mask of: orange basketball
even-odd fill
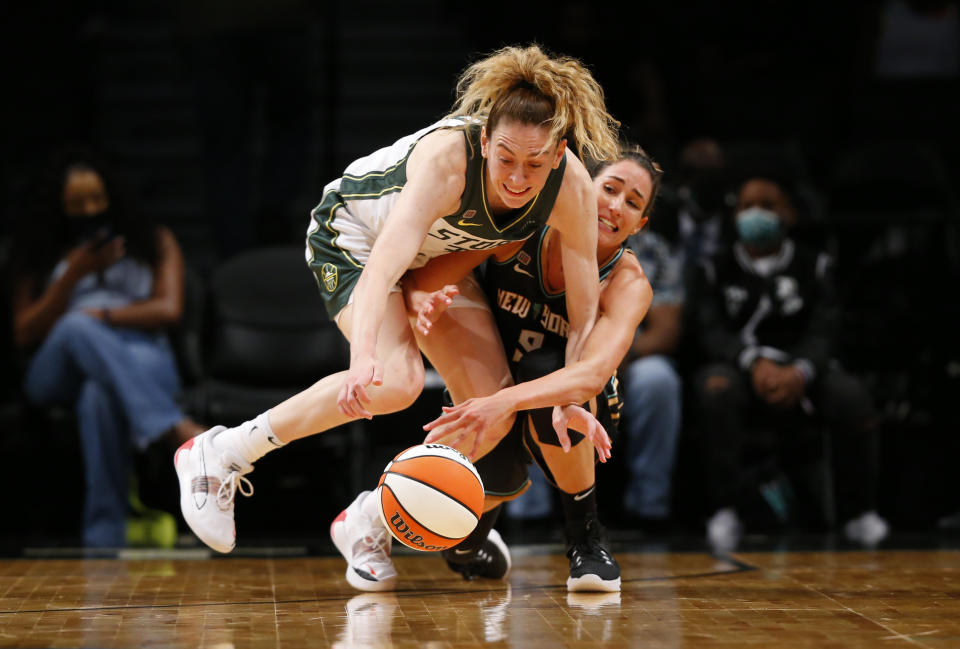
[[[407,449],[397,455],[384,469],[377,489],[381,506],[380,511],[383,522],[397,540],[411,548],[423,551],[441,551],[456,545],[474,530],[483,512],[484,495],[482,482],[477,471],[468,458],[455,449],[441,444],[420,444]]]

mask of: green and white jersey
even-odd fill
[[[312,263],[311,248],[326,248],[326,252],[338,251],[348,263],[359,268],[366,264],[374,242],[381,232],[406,181],[406,165],[414,146],[422,137],[438,129],[463,127],[468,156],[465,188],[458,211],[437,220],[431,227],[411,268],[423,266],[431,258],[450,252],[486,249],[528,237],[549,217],[561,185],[566,163],[565,157],[559,167],[551,172],[543,190],[522,208],[494,217],[490,210],[485,183],[485,160],[480,154],[480,123],[446,118],[350,164],[342,176],[325,187],[323,200],[313,211],[308,233],[307,261]]]

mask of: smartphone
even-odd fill
[[[111,227],[107,226],[98,230],[94,237],[93,244],[93,250],[99,250],[109,242],[114,239],[117,235]]]

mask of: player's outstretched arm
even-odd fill
[[[502,389],[490,396],[468,400],[453,407],[445,407],[442,415],[423,427],[429,433],[425,439],[427,443],[450,439],[455,444],[475,432],[477,442],[472,452],[479,448],[482,438],[491,427],[513,413],[524,410],[584,403],[601,392],[605,384],[615,372],[631,344],[636,330],[649,308],[653,294],[649,283],[638,263],[630,256],[610,276],[600,301],[601,315],[584,346],[584,352],[580,360],[535,380],[524,382]],[[575,424],[579,423],[585,430],[579,431],[589,435],[591,428],[589,418],[579,417],[574,410],[565,415]],[[606,448],[606,457],[610,457],[609,438],[604,436],[593,439],[599,450]],[[565,414],[554,412],[554,423]],[[566,432],[559,432],[562,444]]]

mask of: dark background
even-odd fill
[[[958,254],[956,186],[960,164],[956,120],[959,111],[956,2],[911,2],[913,16],[946,17],[949,56],[936,58],[940,42],[883,3],[805,2],[633,2],[623,9],[608,3],[529,0],[525,2],[357,2],[172,0],[57,2],[4,3],[0,16],[4,96],[0,108],[0,255],[7,258],[8,235],[26,182],[53,150],[68,143],[91,144],[109,155],[140,199],[140,209],[173,227],[192,266],[202,275],[241,250],[261,245],[302,242],[310,211],[323,189],[352,160],[442,117],[451,104],[456,76],[469,62],[503,45],[537,42],[549,50],[578,57],[592,69],[626,135],[646,147],[670,175],[681,146],[695,137],[714,137],[732,148],[773,151],[792,160],[812,191],[805,215],[823,229],[839,259],[848,309],[842,359],[866,377],[884,413],[884,511],[900,527],[929,528],[938,516],[959,506],[956,474],[960,356],[958,349]],[[396,436],[413,423],[389,418],[381,426]],[[4,376],[4,394],[15,393],[15,377]],[[5,430],[7,455],[20,449]]]
[[[41,2],[6,4],[2,16],[5,99],[2,104],[4,224],[8,224],[19,184],[51,150],[68,142],[88,142],[108,152],[142,196],[142,207],[171,224],[196,256],[233,254],[237,248],[271,240],[298,241],[323,186],[352,160],[438,118],[451,106],[455,77],[469,62],[501,45],[533,43],[584,60],[606,90],[610,112],[623,122],[624,133],[645,146],[669,173],[680,145],[699,135],[735,142],[754,141],[793,147],[817,186],[827,191],[843,153],[858,145],[908,141],[929,148],[946,180],[956,178],[959,157],[955,130],[957,63],[947,72],[906,72],[894,77],[877,69],[887,56],[882,7],[859,7],[859,3],[787,2],[687,3],[675,8],[639,1],[621,10],[585,2],[487,2],[481,12],[453,2],[364,3],[294,0],[225,2],[221,0]],[[896,60],[906,67],[927,42],[896,44]],[[889,176],[908,178],[910,160],[893,160]],[[228,218],[218,215],[229,204],[230,232],[211,232]],[[914,187],[890,185],[890,195],[909,195]],[[951,2],[914,3],[924,7],[957,6]]]

